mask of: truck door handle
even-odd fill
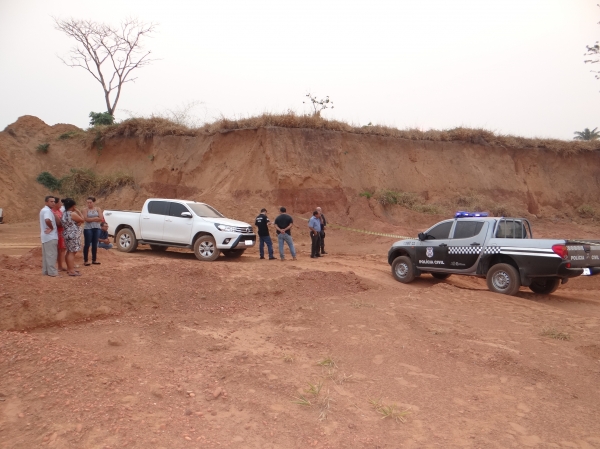
[[[141,217],[145,220],[151,219],[150,218],[150,217]]]
[[[479,243],[471,243],[470,246],[481,246],[481,244]]]

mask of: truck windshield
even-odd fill
[[[194,213],[200,217],[215,218],[223,218],[224,216],[215,209],[210,206],[206,204],[198,203],[186,203],[192,209]]]

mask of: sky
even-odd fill
[[[240,118],[271,112],[310,113],[305,96],[309,92],[318,98],[329,96],[335,107],[322,112],[324,117],[348,122],[355,125],[378,124],[400,128],[447,129],[461,126],[486,129],[501,134],[572,140],[574,131],[600,126],[600,80],[595,80],[591,64],[584,64],[586,46],[600,40],[600,8],[597,0],[287,0],[102,0],[0,0],[0,130],[24,115],[34,115],[51,125],[64,122],[87,128],[89,111],[106,111],[101,85],[82,69],[65,67],[58,56],[66,56],[75,42],[55,29],[53,18],[89,19],[118,26],[127,16],[158,24],[155,34],[143,43],[157,61],[137,71],[138,80],[125,84],[115,115],[120,120],[133,116],[167,115],[187,109],[190,118],[196,123],[209,122],[221,117]]]

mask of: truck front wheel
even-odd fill
[[[216,243],[213,237],[209,235],[203,235],[196,240],[194,244],[194,252],[197,258],[202,261],[213,261],[217,259],[220,255],[220,251],[221,250],[217,249]]]
[[[392,273],[395,279],[403,283],[409,283],[413,281],[415,277],[415,274],[413,264],[411,260],[408,256],[398,256],[392,263]]]
[[[130,228],[123,228],[117,233],[116,240],[116,245],[118,250],[124,252],[131,252],[136,250],[138,243],[134,233]]]
[[[534,293],[543,294],[550,294],[556,291],[560,285],[561,279],[559,278],[541,278],[537,279],[534,279],[529,287]]]
[[[487,284],[490,291],[497,293],[509,295],[515,295],[519,290],[521,284],[519,274],[516,268],[511,265],[502,263],[491,266],[487,274]]]

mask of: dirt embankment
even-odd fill
[[[529,149],[519,150],[460,142],[429,142],[322,130],[269,127],[193,136],[166,136],[141,140],[137,138],[108,138],[100,149],[92,145],[93,136],[83,134],[66,139],[58,139],[63,133],[78,130],[71,125],[48,126],[36,117],[24,116],[0,133],[0,204],[4,207],[8,222],[34,219],[46,189],[34,180],[41,171],[48,171],[57,176],[65,175],[72,167],[91,168],[102,174],[125,172],[134,176],[139,187],[123,189],[102,200],[105,207],[138,208],[148,196],[188,198],[211,202],[228,214],[249,220],[261,206],[273,208],[284,203],[293,213],[306,213],[320,204],[341,221],[363,219],[397,224],[399,217],[358,196],[361,192],[388,189],[418,193],[424,201],[453,209],[455,197],[474,191],[488,202],[504,204],[519,213],[548,217],[569,213],[585,203],[600,210],[600,152],[587,152],[563,157],[549,150]],[[42,142],[51,144],[46,155],[35,150]]]

